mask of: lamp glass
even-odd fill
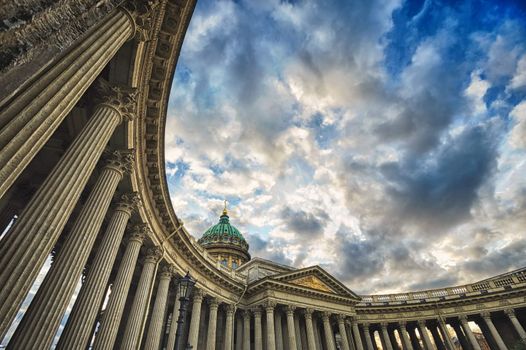
[[[192,288],[195,283],[195,282],[188,273],[180,280],[179,285],[179,294],[180,296],[185,298],[189,298],[192,290]]]

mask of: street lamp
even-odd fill
[[[178,289],[180,298],[180,303],[179,316],[177,322],[176,339],[175,350],[185,350],[193,348],[187,344],[187,348],[183,348],[183,342],[182,335],[184,322],[186,318],[187,307],[195,282],[187,271],[186,276],[182,277],[179,281]]]

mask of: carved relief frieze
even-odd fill
[[[318,278],[314,276],[310,275],[312,276],[307,276],[297,279],[290,281],[290,283],[297,285],[303,286],[309,288],[326,292],[331,293],[335,293],[335,292]]]

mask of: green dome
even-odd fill
[[[203,246],[214,244],[220,244],[229,243],[240,246],[248,251],[248,244],[242,235],[237,228],[230,224],[229,217],[225,208],[222,214],[218,223],[214,225],[207,229],[203,235],[197,242]]]

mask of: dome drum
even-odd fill
[[[207,250],[210,255],[224,265],[235,269],[239,266],[250,260],[250,254],[248,253],[249,245],[237,228],[230,224],[228,213],[225,207],[218,223],[208,228],[198,242],[201,246]]]

